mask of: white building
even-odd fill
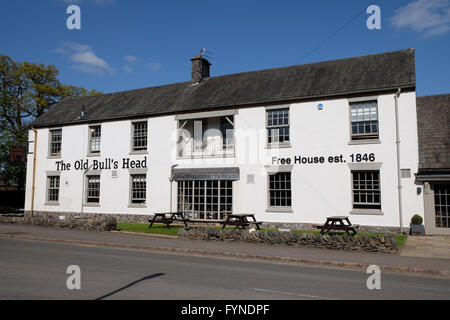
[[[413,214],[424,214],[422,186],[416,183],[414,174],[418,172],[418,140],[416,106],[414,49],[347,59],[214,77],[209,77],[210,62],[200,56],[192,59],[192,81],[104,95],[64,100],[33,122],[30,138],[27,178],[26,211],[37,215],[76,216],[115,215],[122,221],[145,221],[151,213],[178,210],[197,220],[222,220],[227,213],[255,213],[257,219],[270,225],[291,224],[299,226],[324,223],[328,216],[349,216],[353,224],[397,230],[402,226],[407,227]]]

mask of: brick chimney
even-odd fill
[[[201,82],[203,79],[211,77],[210,76],[210,62],[200,55],[198,55],[194,58],[190,59],[192,63],[192,82],[197,83]]]

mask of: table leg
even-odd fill
[[[150,226],[149,224],[149,228],[152,228],[153,224],[155,221],[156,216],[155,215],[151,221]]]
[[[224,221],[222,229],[225,229],[226,225],[227,225],[230,218],[228,216],[227,219]]]

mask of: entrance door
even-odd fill
[[[425,226],[427,234],[431,234],[450,235],[450,183],[446,182],[438,182],[430,185],[430,189],[429,196],[425,198]],[[427,193],[424,195],[427,196]]]

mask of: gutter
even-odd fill
[[[436,181],[450,181],[450,173],[448,174],[416,174],[416,180],[421,182]]]
[[[401,175],[400,146],[401,140],[400,142],[399,122],[398,99],[400,95],[401,91],[401,88],[398,88],[397,92],[396,92],[394,97],[395,99],[395,110],[396,132],[396,142],[397,164],[397,168],[398,190],[399,213],[400,232],[403,234],[404,230],[403,225],[403,219],[402,196],[402,188]]]
[[[30,216],[33,217],[34,206],[35,190],[36,164],[36,160],[37,144],[38,134],[37,130],[33,127],[31,127],[31,131],[32,129],[34,133],[34,141],[33,160],[33,165],[32,184],[31,204],[30,211]]]

